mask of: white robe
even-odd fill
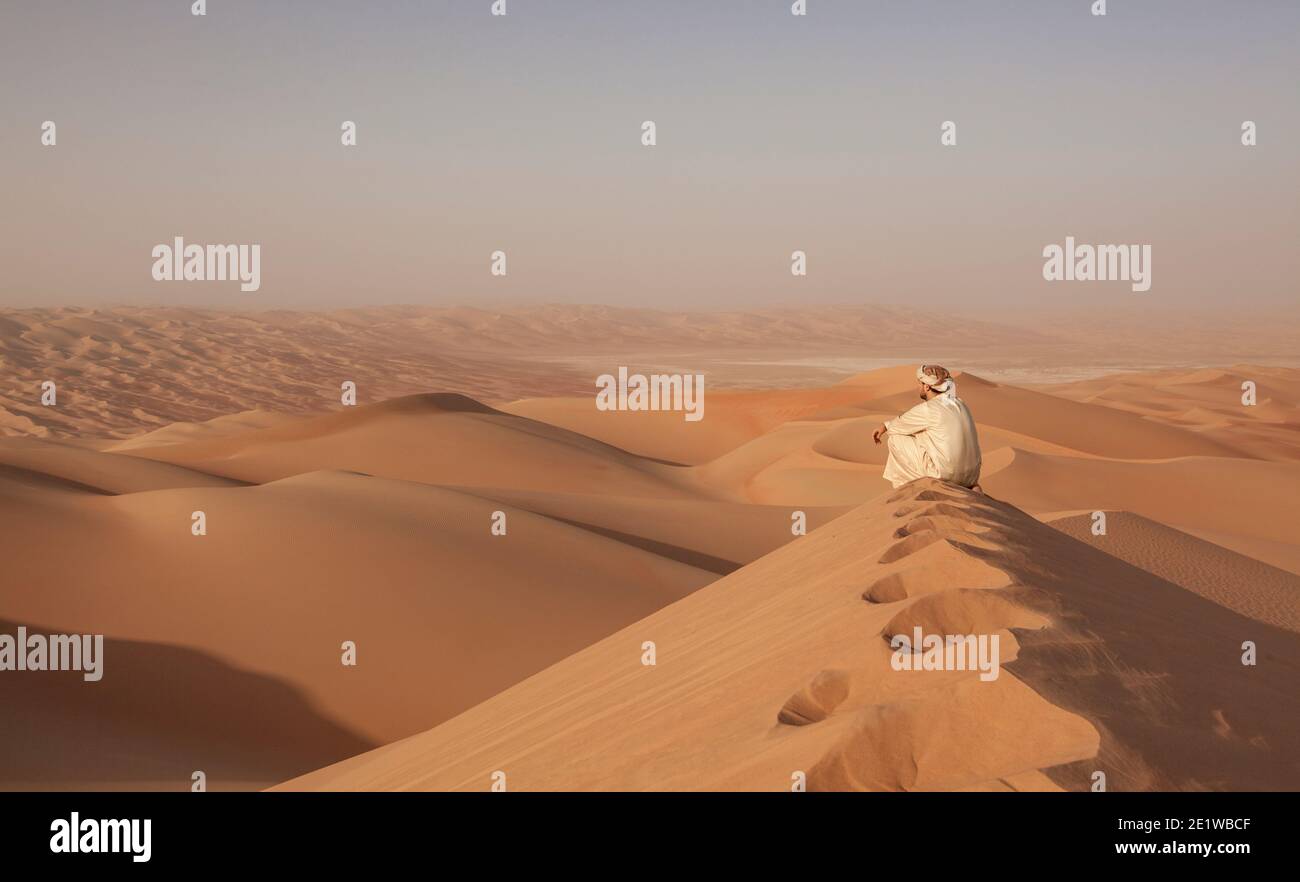
[[[920,403],[900,416],[885,423],[889,456],[882,476],[896,488],[922,477],[938,478],[968,487],[978,483],[981,466],[981,457],[974,420],[964,402],[954,396],[939,396]]]

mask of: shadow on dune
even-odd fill
[[[58,491],[68,491],[98,495],[115,495],[110,492],[85,483],[19,466],[0,463],[0,477],[19,484],[42,489],[52,489]]]
[[[741,568],[741,563],[724,559],[687,548],[567,518],[543,514],[546,517],[649,552],[690,566],[720,575],[726,575]]]
[[[205,772],[209,790],[259,788],[377,746],[316,712],[296,689],[272,678],[231,667],[204,653],[175,646],[105,637],[103,676],[98,682],[86,682],[81,672],[0,671],[0,702],[5,720],[0,736],[0,790],[87,790],[110,789],[189,790],[193,771]],[[0,620],[0,632],[16,636],[19,623],[31,634],[70,633],[31,623]]]
[[[998,545],[1012,553],[968,547],[963,550],[1007,572],[1020,587],[1008,589],[1008,597],[1052,619],[1051,628],[1017,632],[1021,652],[1007,668],[1054,704],[1086,717],[1102,734],[1098,757],[1045,770],[1054,781],[1068,790],[1088,790],[1095,771],[1105,772],[1108,790],[1300,790],[1300,766],[1295,757],[1300,740],[1300,711],[1294,701],[1295,684],[1300,681],[1300,635],[1251,619],[1107,554],[1001,503],[1000,524],[992,529]],[[1243,642],[1252,641],[1259,652],[1255,666],[1242,664]]]

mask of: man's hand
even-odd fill
[[[873,439],[876,445],[882,444],[882,438],[887,432],[887,427],[883,424],[873,432]]]

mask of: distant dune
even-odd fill
[[[870,431],[917,400],[913,363],[855,372],[782,366],[799,354],[887,333],[898,348],[964,336],[883,307],[715,315],[697,325],[673,313],[581,307],[441,311],[399,307],[331,313],[226,313],[152,309],[4,311],[0,411],[1,632],[22,626],[105,634],[109,647],[103,684],[32,672],[0,674],[0,696],[19,722],[0,733],[0,787],[188,789],[191,771],[207,769],[211,788],[486,788],[491,772],[505,770],[513,788],[785,789],[799,770],[813,789],[1081,789],[1102,769],[1115,789],[1296,787],[1296,717],[1287,709],[1300,661],[1300,536],[1291,501],[1300,496],[1300,369],[1253,365],[1147,370],[1024,387],[947,360],[981,430],[984,496],[926,482],[893,492],[880,476],[885,457]],[[705,417],[596,410],[591,365],[689,365],[708,350]],[[920,624],[937,630],[987,628],[1004,636],[1006,671],[991,685],[954,672],[912,679],[889,668],[887,635]],[[1062,336],[988,324],[981,346],[1029,354],[1072,346]],[[359,407],[339,404],[342,380],[358,381]],[[57,381],[58,405],[39,405],[40,381]],[[1239,664],[1243,640],[1261,647],[1257,667]],[[356,643],[358,665],[341,664],[342,642]],[[656,643],[658,664],[642,666],[643,642]],[[1106,535],[1091,533],[1096,511],[1108,514]],[[205,514],[207,535],[190,533],[195,511]]]
[[[1112,373],[1124,366],[1150,368],[1186,364],[1234,364],[1251,352],[1261,361],[1297,366],[1292,319],[1282,318],[1266,327],[1231,314],[1198,316],[1116,311],[993,317],[864,304],[689,312],[588,305],[556,304],[486,308],[391,306],[318,312],[212,310],[166,307],[0,309],[0,436],[125,439],[158,429],[176,438],[213,419],[259,419],[268,414],[308,414],[339,406],[342,382],[356,382],[360,404],[434,391],[461,393],[495,406],[528,398],[590,395],[595,377],[620,365],[643,370],[705,372],[710,388],[781,390],[829,386],[855,372],[928,359],[947,361],[991,378],[1035,381]],[[687,460],[718,455],[737,436],[723,432],[703,443],[698,432],[674,442]],[[747,417],[767,426],[782,403],[778,399]],[[41,406],[42,383],[56,383],[59,405]]]

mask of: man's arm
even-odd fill
[[[902,435],[913,435],[932,427],[932,410],[923,403],[912,408],[900,416],[885,422],[873,432],[873,439],[877,445],[886,433],[890,433]]]

